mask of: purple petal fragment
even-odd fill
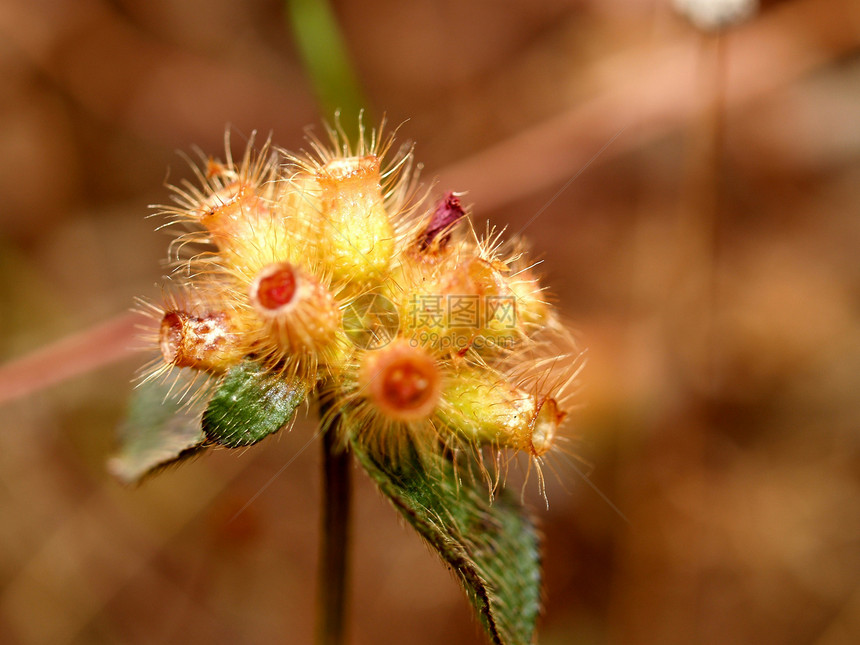
[[[439,249],[443,249],[450,239],[453,226],[465,216],[465,212],[457,195],[449,190],[438,202],[428,225],[418,239],[418,245],[421,251],[426,251],[435,246]]]

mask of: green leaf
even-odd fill
[[[282,428],[289,421],[296,409],[306,397],[309,389],[308,385],[298,378],[273,375],[257,363],[246,360],[228,371],[212,397],[202,419],[203,431],[210,440],[227,447],[234,448],[251,445]]]
[[[459,579],[493,643],[497,645],[524,645],[533,641],[536,620],[540,611],[540,595],[541,577],[537,535],[529,516],[518,500],[505,491],[490,504],[487,485],[478,477],[471,477],[466,463],[455,465],[443,456],[434,454],[418,457],[413,451],[411,457],[398,460],[397,464],[384,462],[363,449],[360,443],[352,439],[351,445],[358,460],[395,507],[441,557]]]
[[[131,483],[166,465],[180,461],[201,451],[206,438],[201,429],[201,407],[183,403],[175,393],[183,391],[183,381],[187,381],[181,374],[177,382],[155,380],[142,383],[135,390],[130,401],[127,418],[118,429],[120,449],[108,462],[109,471],[124,482]]]

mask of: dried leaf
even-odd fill
[[[140,384],[130,400],[127,418],[117,431],[120,447],[116,455],[109,460],[108,467],[111,473],[126,483],[133,483],[157,469],[184,459],[201,451],[207,438],[201,429],[201,407],[182,403],[177,397],[170,395],[174,383],[154,380]]]

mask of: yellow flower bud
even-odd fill
[[[394,249],[394,229],[386,211],[381,187],[380,161],[374,154],[361,157],[334,158],[323,165],[316,175],[321,190],[320,197],[322,221],[320,235],[319,258],[331,271],[335,280],[344,280],[361,283],[373,279],[381,281],[390,263]]]
[[[471,367],[462,370],[449,380],[443,394],[445,402],[444,417],[451,430],[467,440],[479,444],[486,444],[523,451],[535,457],[543,456],[552,446],[559,425],[565,416],[553,398],[528,392],[516,387],[503,378],[488,371]]]
[[[248,289],[248,298],[258,321],[255,330],[251,334],[253,351],[268,363],[282,365],[289,371],[296,371],[301,363],[308,377],[312,377],[321,364],[330,365],[341,324],[341,316],[338,304],[331,292],[325,287],[315,275],[287,262],[278,262],[267,265],[255,276]]]

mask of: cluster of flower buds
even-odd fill
[[[233,161],[228,138],[225,162],[210,159],[195,169],[199,182],[175,187],[175,205],[161,210],[186,229],[171,245],[171,287],[165,305],[149,307],[155,322],[149,340],[161,353],[147,369],[143,381],[192,372],[208,384],[176,395],[211,399],[202,421],[207,443],[233,447],[251,444],[286,423],[296,405],[284,408],[286,417],[258,431],[218,420],[234,416],[229,407],[247,405],[243,392],[256,388],[255,407],[278,406],[284,393],[316,396],[346,438],[358,441],[379,458],[397,459],[405,451],[456,451],[467,447],[480,456],[489,445],[496,455],[526,453],[539,464],[556,443],[580,361],[572,339],[559,322],[521,248],[488,231],[483,237],[475,233],[456,193],[447,193],[429,207],[418,193],[410,146],[392,151],[393,138],[362,130],[358,143],[350,144],[341,132],[332,129],[330,145],[312,138],[312,152],[296,155],[274,149],[268,142],[256,153],[251,142],[241,160]]]

